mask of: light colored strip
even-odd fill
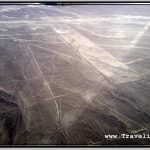
[[[135,47],[135,46],[141,38],[149,28],[150,26],[150,22],[148,22],[144,27],[141,32],[140,31],[131,43],[131,46],[129,47]]]
[[[115,84],[124,83],[131,81],[134,81],[139,79],[139,76],[136,72],[126,65],[120,62],[110,54],[103,49],[94,44],[94,43],[73,29],[68,26],[63,26],[57,25],[52,28],[65,39],[67,43],[68,43],[76,49],[78,50],[82,57],[83,57],[91,64],[100,72],[108,78],[111,82]]]

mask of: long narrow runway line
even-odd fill
[[[44,82],[44,85],[51,97],[52,95],[54,102],[56,110],[56,115],[57,113],[56,117],[56,121],[58,121],[59,113],[58,105],[55,99],[55,97],[50,86],[47,82],[44,76],[43,75],[39,65],[32,51],[28,45],[27,51],[28,50],[32,57],[38,69],[37,68],[40,77],[41,77]]]
[[[134,132],[136,133],[143,131],[146,131],[147,129],[146,128],[135,121],[125,116],[119,112],[110,107],[103,103],[97,100],[96,99],[97,102],[110,110],[118,114],[124,118],[137,125],[143,129],[141,129],[137,131]]]

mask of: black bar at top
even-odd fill
[[[66,4],[71,5],[79,5],[77,4],[82,5],[83,3],[83,5],[87,4],[85,5],[89,4],[87,5],[97,4],[95,5],[100,4],[122,4],[120,5],[125,4],[136,4],[134,5],[139,4],[150,4],[150,1],[133,1],[135,0],[127,1],[91,1],[93,0],[89,1],[46,1],[42,0],[36,1],[36,0],[34,1],[0,1],[0,5],[4,5],[7,4],[7,5],[11,4],[9,5],[13,4],[11,5],[16,4],[29,4],[33,3],[32,4],[36,3],[40,4],[53,5],[68,5]]]

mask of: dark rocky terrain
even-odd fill
[[[2,6],[1,4],[0,9],[0,145],[16,145],[20,144],[35,145],[43,144],[56,145],[150,145],[149,139],[105,139],[105,134],[110,134],[119,135],[123,133],[134,134],[150,134],[150,32],[150,5],[87,5],[55,6],[33,5],[16,5]]]

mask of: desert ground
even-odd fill
[[[115,135],[126,134],[150,134],[150,5],[67,5],[63,6],[55,5],[0,5],[0,144],[3,145],[150,145],[150,139],[106,139],[104,135],[111,134]]]

